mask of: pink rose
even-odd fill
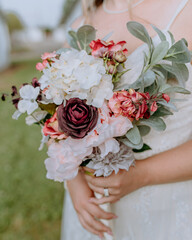
[[[50,136],[50,137],[56,139],[54,138],[61,139],[66,139],[67,137],[64,133],[59,131],[58,126],[57,113],[55,113],[51,118],[46,121],[44,126],[43,128],[43,132],[45,136],[51,135]]]

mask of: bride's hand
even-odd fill
[[[101,194],[104,195],[104,188],[108,188],[109,194],[108,198],[104,196],[104,197],[100,199],[97,199],[93,197],[89,201],[98,205],[106,203],[113,203],[119,200],[126,195],[146,185],[147,185],[147,170],[145,166],[145,161],[136,161],[136,163],[135,167],[130,167],[129,171],[124,170],[120,170],[117,174],[113,173],[108,177],[96,177],[88,175],[85,172],[85,177],[87,181],[89,186],[93,191]]]
[[[79,171],[79,173],[76,178],[72,179],[74,180],[67,181],[67,185],[73,204],[78,216],[81,223],[84,228],[90,232],[94,234],[99,236],[101,239],[104,235],[104,232],[107,232],[108,234],[112,234],[112,232],[110,228],[106,226],[97,219],[105,219],[109,220],[111,219],[118,218],[112,213],[108,213],[103,210],[98,206],[93,203],[90,202],[89,199],[94,197],[94,194],[87,184],[86,180],[85,180],[83,172]]]

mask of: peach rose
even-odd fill
[[[51,118],[46,121],[44,126],[43,128],[43,132],[45,136],[46,136],[50,135],[49,136],[54,139],[56,138],[60,140],[62,139],[66,139],[67,137],[64,133],[59,131],[58,129],[58,125],[57,114],[56,112]]]

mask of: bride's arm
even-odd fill
[[[91,201],[96,204],[101,204],[107,202],[111,202],[115,201],[132,192],[142,187],[152,185],[170,183],[189,180],[192,179],[192,140],[191,140],[175,148],[148,158],[144,160],[136,160],[136,167],[131,167],[129,171],[121,170],[117,175],[113,174],[106,178],[101,177],[97,178],[86,175],[85,176],[90,187],[94,191],[103,194],[103,189],[107,187],[109,190],[110,197],[104,197],[99,200],[91,197]]]

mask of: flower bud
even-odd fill
[[[120,63],[122,63],[126,61],[127,59],[127,58],[123,52],[124,51],[118,51],[113,54],[113,59]]]

